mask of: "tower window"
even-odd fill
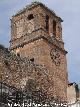
[[[33,14],[29,14],[31,15],[28,15],[28,20],[30,20],[34,18]]]
[[[30,61],[33,62],[34,62],[34,58],[31,58]]]
[[[49,31],[49,17],[50,16],[46,15],[46,30]]]
[[[17,53],[17,56],[20,57],[20,55],[21,54]]]
[[[56,37],[56,22],[57,21],[53,20],[53,33]]]
[[[4,61],[4,62],[6,66],[9,66],[9,64],[7,60]]]

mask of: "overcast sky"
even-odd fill
[[[36,1],[40,1],[56,12],[57,15],[61,17],[64,21],[62,24],[63,26],[63,39],[65,43],[65,49],[68,51],[67,58],[68,71],[69,79],[70,82],[75,82],[79,83],[80,81],[80,0],[38,0]],[[2,44],[6,47],[10,46],[9,45],[10,35],[10,20],[11,16],[15,14],[16,12],[24,7],[33,1],[35,0],[0,0],[0,44]]]

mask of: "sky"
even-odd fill
[[[67,57],[67,65],[68,77],[70,82],[75,82],[79,83],[80,81],[80,0],[37,0],[35,1],[39,1],[45,4],[46,6],[55,11],[55,13],[63,19],[63,24],[62,22],[63,30],[63,40],[65,44],[65,48],[68,52]],[[9,43],[11,34],[10,30],[11,31],[10,27],[11,25],[10,20],[12,16],[13,15],[18,11],[35,0],[0,0],[0,44],[2,44],[6,47],[9,47]]]

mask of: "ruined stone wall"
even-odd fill
[[[30,88],[33,92],[34,91],[42,89],[50,99],[51,97],[49,87],[52,86],[52,82],[53,84],[51,77],[49,77],[48,73],[49,73],[47,69],[41,65],[37,64],[36,64],[32,62],[27,58],[24,58],[17,56],[13,53],[9,51],[4,48],[2,48],[4,49],[0,48],[0,82],[3,82],[11,86],[13,86],[19,89],[26,90],[30,91]],[[30,87],[27,86],[27,85],[29,81],[30,84],[28,84],[32,86]]]

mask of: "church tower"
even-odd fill
[[[55,12],[51,10],[41,3],[39,2],[35,2],[30,5],[29,5],[20,11],[15,15],[12,17],[11,22],[11,33],[10,50],[11,50],[22,57],[29,57],[32,62],[33,60],[33,62],[41,65],[45,67],[50,72],[48,72],[53,81],[52,85],[49,90],[51,91],[55,98],[57,98],[63,101],[66,101],[67,97],[67,68],[66,53],[67,53],[64,48],[64,43],[62,39],[62,27],[61,22],[63,22],[63,20],[55,14]]]

